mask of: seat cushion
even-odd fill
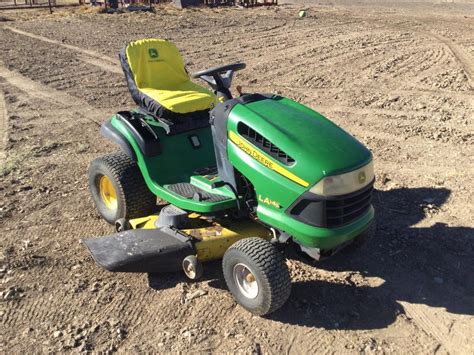
[[[177,85],[171,89],[142,88],[139,90],[152,99],[160,103],[164,107],[169,110],[176,113],[186,113],[209,109],[215,101],[215,95],[198,85],[190,81],[186,81]]]
[[[153,114],[163,118],[168,112],[172,114],[185,114],[209,109],[216,99],[214,93],[190,81],[189,76],[185,70],[183,60],[179,52],[173,43],[160,39],[146,39],[129,43],[120,53],[120,57],[129,88],[133,98],[138,105]]]

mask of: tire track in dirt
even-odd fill
[[[452,41],[447,38],[437,34],[427,31],[421,31],[424,33],[436,39],[440,42],[447,46],[454,56],[462,66],[466,74],[471,89],[474,89],[474,61],[470,55],[461,47]]]
[[[7,155],[6,148],[8,137],[8,115],[5,101],[4,96],[2,91],[0,89],[0,168],[3,168]]]
[[[28,32],[20,30],[10,26],[4,26],[5,29],[9,30],[18,34],[53,44],[76,51],[95,58],[106,61],[110,63],[116,65],[120,63],[116,60],[91,50],[85,49],[75,46],[66,44],[59,41],[55,40]]]
[[[42,36],[38,35],[28,32],[20,30],[10,26],[4,26],[4,28],[15,33],[48,43],[57,45],[80,53],[78,59],[85,62],[99,67],[107,71],[118,73],[122,73],[119,63],[119,61],[91,50],[84,49],[76,46],[70,45]]]
[[[466,349],[461,348],[462,345],[457,342],[453,342],[449,333],[450,331],[445,322],[439,322],[438,316],[431,314],[432,310],[428,309],[424,306],[420,305],[416,305],[406,302],[400,302],[403,306],[408,316],[415,320],[416,325],[421,328],[424,332],[437,340],[448,352],[453,354],[466,352],[469,353],[469,349],[465,348]]]
[[[107,112],[96,108],[83,101],[78,98],[70,96],[66,93],[51,88],[34,81],[18,73],[11,71],[0,65],[0,77],[7,81],[11,85],[16,87],[23,91],[27,92],[29,96],[43,100],[56,103],[69,109],[79,117],[82,117],[100,126],[101,117],[107,117]]]
[[[92,65],[97,66],[107,71],[119,74],[123,74],[122,68],[121,67],[118,63],[116,64],[111,64],[105,63],[100,59],[95,58],[88,55],[80,55],[79,54],[78,59],[84,62]]]
[[[454,57],[461,65],[466,75],[469,86],[474,90],[474,60],[468,52],[460,46],[451,40],[441,35],[428,30],[419,29],[409,24],[404,25],[396,25],[390,26],[393,28],[417,32],[418,33],[423,34],[434,39],[438,42],[440,42],[447,47]],[[420,24],[427,25],[423,22],[420,22]]]

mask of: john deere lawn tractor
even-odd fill
[[[317,112],[285,97],[269,94],[241,94],[234,98],[230,91],[233,73],[246,67],[243,63],[224,65],[188,75],[181,56],[173,43],[159,39],[146,39],[129,43],[120,53],[120,59],[131,94],[138,107],[132,110],[118,112],[102,125],[100,133],[120,146],[120,151],[93,160],[89,172],[90,189],[97,209],[106,221],[116,226],[117,234],[84,240],[96,262],[109,271],[158,273],[182,270],[191,279],[198,279],[203,271],[202,262],[221,258],[226,284],[238,303],[254,314],[265,315],[281,307],[290,295],[290,278],[284,256],[285,247],[292,246],[308,257],[318,260],[351,243],[359,244],[374,233],[374,212],[371,201],[374,178],[372,156],[369,150],[350,135]],[[213,90],[208,90],[191,81],[190,77],[203,79]]]

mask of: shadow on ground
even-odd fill
[[[404,188],[387,191],[376,191],[374,198],[378,227],[376,236],[365,248],[357,250],[347,249],[327,260],[316,264],[315,267],[329,271],[344,271],[349,273],[345,283],[334,283],[323,280],[293,283],[293,290],[291,298],[287,305],[269,317],[282,322],[317,327],[344,329],[369,329],[382,328],[394,322],[398,314],[405,312],[399,301],[403,301],[444,308],[450,313],[474,315],[474,307],[472,300],[474,296],[474,285],[467,281],[474,272],[472,260],[474,256],[474,229],[465,227],[452,227],[439,223],[427,228],[413,226],[425,218],[427,214],[437,214],[450,195],[450,191],[446,189],[417,188],[413,189]],[[377,277],[380,284],[376,286],[358,286],[352,277],[356,271],[367,277]]]
[[[347,248],[331,258],[314,264],[315,268],[331,271],[348,272],[344,284],[338,276],[337,281],[331,282],[326,279],[294,282],[290,299],[284,307],[268,317],[279,322],[331,329],[370,329],[383,328],[392,323],[404,310],[399,301],[424,304],[434,307],[441,307],[452,313],[473,315],[474,284],[466,281],[474,274],[474,229],[465,227],[452,227],[439,223],[427,228],[413,226],[428,216],[437,214],[450,195],[450,191],[446,189],[416,188],[404,188],[388,191],[375,191],[374,204],[377,217],[377,236],[362,249]],[[208,281],[212,288],[227,289],[222,276],[220,261],[205,264],[204,281]],[[180,274],[150,276],[150,285],[157,290],[173,287],[180,282],[186,282],[186,278]],[[375,286],[360,285],[356,276],[359,272],[365,277],[376,277],[379,284]]]

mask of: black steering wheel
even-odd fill
[[[229,89],[230,89],[232,82],[234,72],[240,70],[244,69],[247,65],[244,63],[234,63],[226,65],[215,67],[209,69],[196,72],[192,73],[191,76],[193,78],[199,78],[207,82],[212,88],[216,93],[218,98],[224,101],[231,99],[232,95]]]
[[[232,63],[234,64],[230,64],[221,66],[213,67],[209,69],[198,71],[191,74],[192,79],[193,78],[200,78],[204,76],[209,76],[213,77],[220,74],[225,73],[229,71],[233,71],[233,72],[244,69],[247,65],[244,63]]]

